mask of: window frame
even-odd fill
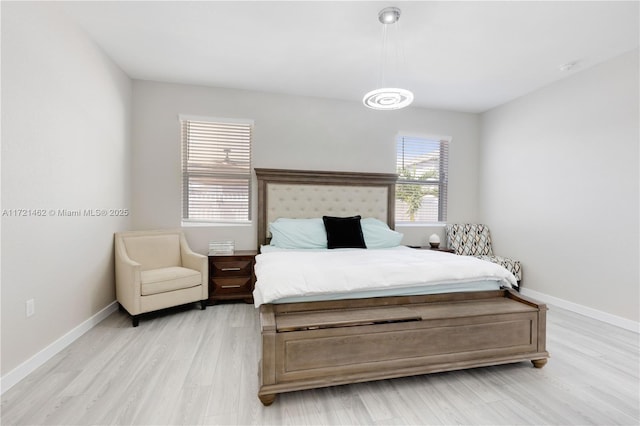
[[[396,183],[395,204],[395,222],[396,226],[420,226],[441,225],[446,224],[447,220],[449,167],[450,147],[452,138],[448,136],[419,134],[415,132],[399,132],[395,139],[395,149],[396,173],[398,173],[398,179]],[[422,141],[433,143],[438,143],[439,154],[438,155],[438,178],[421,180],[403,179],[401,175],[400,160],[400,145],[404,139],[411,142]],[[437,220],[399,220],[407,214],[398,210],[399,200],[399,186],[404,184],[409,184],[434,187],[432,186],[437,185],[438,191],[438,216]]]
[[[202,116],[179,114],[178,118],[180,137],[181,161],[181,226],[240,226],[252,224],[252,202],[253,198],[252,156],[254,125],[254,120],[224,117]],[[246,146],[248,153],[246,157],[248,164],[244,173],[219,171],[208,172],[200,170],[188,170],[189,148],[190,150],[189,140],[184,127],[186,122],[210,123],[221,126],[230,125],[246,126],[249,132]],[[246,181],[246,211],[242,211],[243,219],[209,219],[200,217],[190,218],[190,178],[218,178],[222,180],[234,180],[243,182],[242,188],[245,188],[244,182]],[[214,156],[204,159],[210,161],[216,161]],[[224,151],[224,145],[219,148]]]

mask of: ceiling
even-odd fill
[[[401,8],[400,29],[402,61],[399,85],[415,93],[414,106],[469,112],[482,112],[638,47],[639,43],[639,2],[581,1],[486,2],[482,1],[337,2],[321,1],[250,2],[196,1],[82,2],[57,2],[131,78],[339,99],[360,102],[364,94],[377,87],[381,65],[382,26],[377,19],[378,11],[389,5]],[[576,61],[572,70],[562,71],[560,66]]]

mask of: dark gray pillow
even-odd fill
[[[350,217],[339,217],[323,216],[323,220],[327,235],[327,246],[329,249],[344,248],[366,248],[361,225],[361,215]]]

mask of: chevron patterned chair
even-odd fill
[[[459,255],[469,255],[501,265],[511,272],[512,272],[516,279],[518,284],[517,290],[519,291],[520,282],[522,278],[522,270],[520,261],[500,256],[494,255],[492,248],[491,238],[488,226],[481,224],[446,224],[447,243],[449,248],[453,250]]]

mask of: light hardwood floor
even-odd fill
[[[638,425],[640,421],[639,335],[551,306],[548,317],[548,347],[551,357],[545,368],[536,370],[528,363],[523,363],[281,394],[271,407],[263,407],[257,398],[259,339],[257,311],[249,304],[222,304],[202,310],[190,307],[142,320],[139,327],[132,329],[130,319],[120,312],[113,314],[3,395],[1,418],[3,425],[39,424],[81,425],[98,424],[126,425],[203,424],[300,424],[395,425],[406,424],[555,425]]]

